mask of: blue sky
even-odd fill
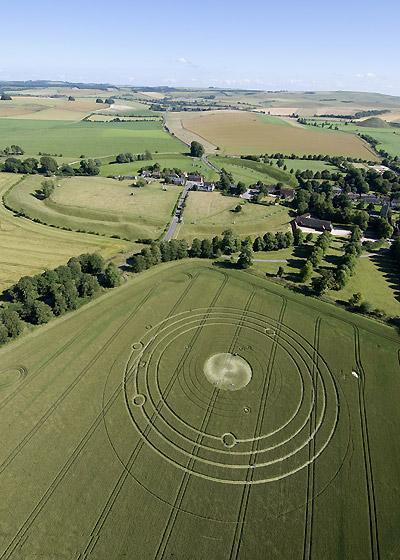
[[[290,0],[284,2],[263,0],[209,0],[131,1],[78,0],[55,1],[44,0],[9,2],[2,0],[0,11],[2,23],[0,37],[0,79],[46,79],[105,82],[136,85],[209,86],[299,90],[306,89],[350,89],[360,91],[374,91],[400,95],[400,42],[398,38],[400,3],[396,0],[338,0],[334,2]]]

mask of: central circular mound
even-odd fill
[[[252,377],[252,371],[248,362],[241,357],[230,353],[218,353],[209,357],[204,364],[204,373],[208,381],[218,389],[228,391],[236,391],[241,389],[248,385]]]

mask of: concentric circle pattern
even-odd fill
[[[28,373],[27,369],[23,366],[16,366],[11,368],[0,371],[0,390],[6,389],[13,385],[18,383],[25,378]]]
[[[133,342],[132,351],[124,373],[123,389],[128,419],[148,451],[182,471],[209,481],[238,485],[260,485],[283,479],[297,473],[316,460],[328,446],[336,430],[339,417],[338,393],[334,378],[323,358],[307,340],[287,326],[257,312],[221,307],[189,310],[172,316],[146,330],[141,339]],[[239,391],[222,390],[209,382],[204,374],[204,365],[211,355],[224,353],[239,355],[251,372],[250,378]],[[122,462],[126,463],[124,453],[114,446]],[[139,476],[133,465],[128,467],[134,477]]]

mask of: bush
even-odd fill
[[[367,301],[365,301],[361,303],[358,308],[359,312],[365,314],[371,314],[373,310],[373,306]]]
[[[8,341],[8,332],[6,327],[1,323],[0,324],[0,346]]]

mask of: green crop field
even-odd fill
[[[236,182],[241,181],[247,185],[254,184],[259,181],[268,184],[275,184],[281,182],[287,185],[296,186],[298,181],[290,174],[270,165],[255,161],[237,158],[216,156],[212,156],[208,159],[219,168],[224,169],[232,174]]]
[[[249,203],[235,197],[224,196],[218,192],[207,193],[194,191],[189,193],[186,207],[184,213],[184,220],[177,232],[177,238],[188,239],[208,237],[220,235],[222,231],[229,228],[241,236],[263,234],[267,231],[286,231],[289,227],[290,219],[287,207],[281,206],[271,206]],[[242,211],[238,213],[232,211],[238,204],[242,204]]]
[[[22,276],[36,274],[65,263],[70,257],[89,252],[99,252],[107,259],[120,252],[134,251],[134,245],[118,239],[112,239],[79,233],[67,232],[45,226],[15,215],[4,207],[2,198],[8,190],[21,179],[17,175],[1,173],[0,178],[0,292],[19,280]]]
[[[82,122],[12,119],[0,119],[0,129],[1,147],[13,144],[20,145],[27,153],[38,154],[38,152],[55,153],[78,158],[81,154],[90,157],[98,157],[117,154],[121,152],[143,153],[146,149],[152,152],[178,153],[182,152],[183,144],[165,132],[160,122],[134,122],[122,123]]]
[[[287,167],[287,170],[294,169],[294,171],[298,171],[311,170],[315,172],[318,171],[328,170],[331,172],[336,172],[339,170],[331,164],[324,161],[312,160],[289,159],[285,159],[284,162]]]
[[[163,186],[158,182],[151,183],[142,188],[131,188],[132,181],[119,181],[102,177],[78,177],[58,179],[56,188],[49,199],[41,200],[35,197],[36,190],[40,189],[43,178],[39,176],[29,176],[12,188],[5,197],[6,204],[12,209],[23,213],[33,219],[38,219],[45,224],[68,228],[77,231],[93,232],[111,237],[116,235],[133,241],[140,237],[158,238],[169,221],[182,188],[177,186]]]
[[[137,277],[70,315],[58,319],[0,350],[0,427],[2,435],[0,470],[2,522],[0,548],[1,559],[108,559],[112,558],[216,560],[251,560],[307,558],[314,560],[397,558],[400,515],[398,504],[400,451],[396,443],[400,431],[398,337],[393,330],[321,302],[295,294],[251,274],[189,261],[162,265]]]

